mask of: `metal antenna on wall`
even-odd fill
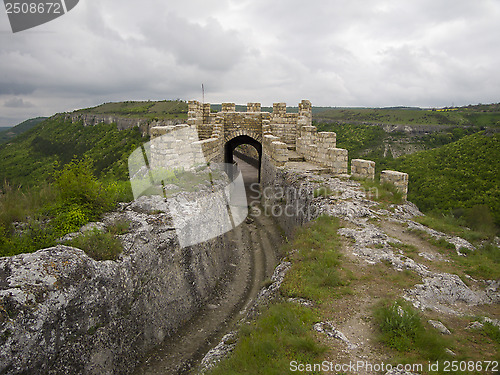
[[[202,89],[202,102],[204,105],[204,94],[205,96],[204,89],[204,84],[201,85]]]

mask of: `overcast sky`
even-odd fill
[[[53,21],[30,30],[12,34],[4,7],[0,8],[0,126],[14,125],[28,118],[98,105],[104,102],[128,100],[201,99],[201,83],[205,88],[207,102],[261,102],[265,105],[283,101],[295,106],[302,99],[310,99],[315,106],[416,106],[433,107],[500,102],[500,0],[249,0],[185,0],[181,1],[147,0],[80,0],[79,4],[67,14]]]

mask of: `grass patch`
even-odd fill
[[[300,297],[320,302],[326,298],[343,291],[337,288],[349,285],[349,275],[341,266],[340,242],[337,232],[339,225],[338,219],[327,216],[322,216],[309,225],[298,230],[292,243],[288,245],[290,250],[296,250],[291,252],[290,258],[293,264],[285,278],[281,290],[284,295],[291,297]]]
[[[387,346],[394,349],[399,352],[411,354],[415,354],[419,357],[426,360],[439,360],[448,359],[449,355],[445,351],[448,342],[436,332],[424,327],[420,314],[406,302],[401,300],[398,300],[392,303],[386,301],[375,309],[374,316],[380,331],[379,339]]]
[[[414,254],[414,253],[418,252],[418,248],[416,246],[409,244],[408,244],[401,242],[388,242],[389,245],[395,248]]]
[[[464,256],[457,254],[455,246],[447,241],[443,238],[437,239],[425,232],[420,230],[415,229],[410,231],[440,249],[442,253],[453,260],[455,272],[458,270],[465,274],[481,279],[492,280],[500,279],[500,249],[495,245],[489,242],[484,243],[477,246],[475,251],[470,250],[462,247],[460,251]]]
[[[460,216],[456,216],[452,213],[443,214],[435,213],[431,213],[424,216],[415,217],[415,221],[416,221],[432,229],[452,235],[461,237],[472,243],[492,239],[495,235],[495,228],[491,216],[488,211],[484,208],[482,214],[480,206],[470,210],[460,210],[464,212],[470,211],[470,217],[466,218],[464,213]],[[482,220],[482,224],[478,223]]]
[[[500,345],[500,328],[489,322],[484,322],[483,325],[483,332],[492,340],[498,345]]]
[[[92,230],[68,242],[68,245],[81,249],[89,256],[94,259],[99,261],[104,260],[116,260],[119,254],[123,251],[123,247],[119,239],[109,232],[104,232],[97,230]]]
[[[303,363],[318,363],[326,349],[315,341],[311,328],[318,319],[311,309],[291,303],[276,303],[264,312],[256,322],[242,328],[238,344],[231,356],[207,374],[214,375],[239,374],[258,375],[279,375],[289,373],[291,360]]]
[[[359,181],[366,191],[368,198],[381,203],[386,207],[393,204],[399,204],[403,203],[403,195],[394,185],[387,183],[382,184],[376,181],[365,179],[354,179]]]
[[[476,249],[476,251],[469,251],[465,252],[466,256],[459,256],[455,254],[452,254],[452,259],[462,267],[463,271],[473,277],[492,280],[500,279],[500,250],[497,246],[488,243]]]

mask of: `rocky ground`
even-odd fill
[[[423,214],[410,201],[399,205],[384,205],[367,198],[367,193],[357,181],[305,172],[295,179],[300,180],[301,186],[308,185],[310,190],[326,186],[331,193],[328,197],[317,197],[312,204],[316,207],[318,213],[339,217],[343,226],[338,232],[342,238],[343,268],[351,273],[350,293],[337,299],[329,306],[321,308],[324,320],[311,327],[319,340],[330,348],[325,359],[337,364],[354,363],[380,364],[391,362],[394,353],[377,341],[376,336],[377,331],[372,316],[374,308],[381,300],[403,298],[420,310],[430,326],[457,342],[454,351],[448,350],[451,356],[475,358],[479,360],[493,359],[497,354],[482,346],[477,331],[486,320],[500,327],[500,280],[476,280],[458,269],[445,251],[431,243],[418,233],[426,233],[437,240],[442,239],[455,246],[456,253],[462,256],[465,249],[476,251],[475,247],[464,239],[448,235],[423,226],[413,219]],[[233,334],[225,338],[230,344],[224,344],[224,340],[203,361],[202,371],[224,356],[234,345]],[[412,371],[375,371],[369,368],[358,368],[356,374],[400,374],[411,375]],[[279,288],[279,279],[268,288]],[[296,301],[311,306],[312,301]]]

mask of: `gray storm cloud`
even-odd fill
[[[500,2],[494,0],[472,1],[411,1],[377,0],[368,2],[359,0],[309,1],[283,0],[223,1],[201,0],[170,3],[148,0],[137,2],[128,0],[100,2],[81,0],[75,8],[65,16],[28,31],[12,34],[5,11],[0,13],[0,126],[12,125],[27,118],[96,105],[106,101],[190,98],[200,98],[202,82],[209,101],[261,102],[268,106],[274,101],[286,101],[293,106],[305,97],[317,105],[348,106],[390,106],[394,105],[437,106],[498,102],[500,53],[497,47],[500,30]]]

